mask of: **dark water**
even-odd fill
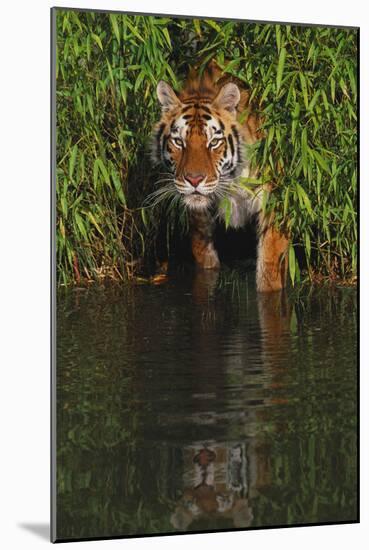
[[[57,354],[58,399],[57,536],[61,539],[332,522],[352,521],[357,519],[356,394],[356,291],[352,289],[307,289],[299,294],[259,296],[254,290],[254,274],[227,272],[221,274],[186,272],[174,275],[163,285],[93,287],[87,290],[61,292],[58,297]]]

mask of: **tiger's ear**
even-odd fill
[[[172,109],[177,106],[182,105],[178,97],[170,85],[164,81],[160,80],[157,86],[157,95],[160,103],[162,107],[163,111],[168,111]]]
[[[215,98],[213,103],[216,107],[230,111],[230,112],[235,115],[237,106],[240,100],[240,92],[238,87],[235,83],[229,82],[222,87]]]

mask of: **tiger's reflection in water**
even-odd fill
[[[258,490],[270,483],[269,461],[264,455],[268,450],[255,436],[241,441],[220,441],[194,442],[182,448],[182,477],[184,490],[170,518],[172,526],[181,531],[191,530],[200,521],[219,526],[226,521],[229,527],[244,528],[251,526],[253,518],[253,513],[250,499],[257,494]],[[263,343],[259,351],[265,367],[271,375],[275,365],[274,358],[280,360],[283,353],[288,351],[288,341],[285,337],[289,331],[291,312],[285,293],[276,292],[271,294],[257,296],[257,308]],[[213,271],[203,272],[199,270],[195,274],[193,281],[192,295],[201,312],[203,330],[199,331],[196,345],[201,348],[212,344],[208,339],[210,333],[211,324],[217,322],[217,312],[213,299],[219,284],[219,273]],[[222,415],[208,411],[207,415],[192,412],[192,422],[216,426],[218,420],[222,421]],[[259,413],[257,406],[247,412],[252,425],[257,422]],[[238,335],[240,344],[243,336]],[[267,405],[263,399],[262,406]]]
[[[246,448],[244,444],[229,445],[214,444],[207,446],[195,445],[186,447],[183,451],[184,467],[184,478],[185,490],[170,519],[172,526],[179,530],[187,530],[191,528],[191,524],[201,518],[208,518],[219,519],[224,518],[231,519],[234,527],[248,527],[251,523],[253,516],[247,497],[247,469]]]

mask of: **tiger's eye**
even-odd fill
[[[182,147],[183,147],[183,143],[181,139],[177,138],[173,138],[174,143],[179,146]]]
[[[221,140],[218,138],[214,138],[210,141],[209,145],[212,147],[216,147],[214,146],[218,145]]]

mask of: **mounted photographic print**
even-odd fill
[[[358,28],[231,20],[127,13],[56,8],[52,9],[52,475],[52,541],[68,541],[358,522],[357,207]]]

